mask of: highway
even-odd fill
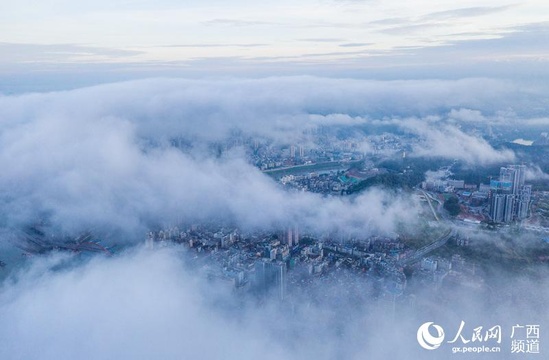
[[[440,220],[435,210],[432,205],[431,200],[431,195],[425,192],[426,191],[421,191],[425,197],[434,216],[437,221],[441,221]]]
[[[427,254],[432,251],[446,244],[448,240],[456,235],[456,231],[453,227],[452,229],[448,230],[444,235],[432,243],[424,247],[417,250],[411,255],[403,259],[399,260],[398,265],[405,266],[413,263],[420,260],[422,258]]]
[[[445,213],[442,208],[442,203],[438,198],[434,197],[429,193],[425,191],[421,190],[421,193],[424,195],[435,218],[439,222],[444,222],[450,224],[450,230],[444,233],[440,238],[429,244],[417,250],[410,255],[398,261],[398,265],[402,266],[406,266],[420,260],[426,255],[436,249],[446,244],[449,239],[456,236],[457,232],[454,227],[454,224],[450,221]],[[440,218],[432,205],[431,201],[436,201],[438,204],[437,208],[438,208],[440,214]]]

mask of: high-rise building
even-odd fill
[[[505,202],[504,215],[503,222],[507,223],[512,221],[514,216],[515,195],[510,194],[506,194],[508,195],[505,195]]]
[[[284,300],[286,295],[287,279],[287,268],[285,263],[283,262],[279,262],[274,265],[274,267],[276,276],[275,277],[275,282],[277,295],[279,299],[280,300]]]
[[[525,179],[525,165],[508,165],[510,166],[500,168],[500,173],[499,180],[495,180],[491,181],[490,186],[492,194],[492,199],[490,211],[490,215],[494,222],[510,222],[516,219],[523,219],[527,217],[530,203],[531,193],[531,186],[524,185]]]
[[[289,228],[287,232],[287,242],[289,247],[292,247],[293,245],[293,235],[292,228]]]
[[[154,247],[154,234],[153,232],[149,232],[147,235],[146,242],[145,240],[145,245],[147,249],[153,249]]]
[[[520,220],[525,219],[528,215],[531,200],[531,196],[532,186],[530,185],[523,185],[519,191],[516,207],[517,209],[517,218]]]
[[[298,245],[300,241],[299,230],[298,226],[296,226],[298,225],[294,226],[294,244],[297,245]]]
[[[492,201],[490,211],[490,216],[494,222],[499,223],[503,222],[505,213],[504,211],[505,209],[505,195],[503,194],[494,194],[492,197]]]
[[[264,294],[271,291],[274,291],[279,300],[284,300],[286,296],[287,282],[287,267],[286,263],[281,261],[277,262],[266,260],[262,260],[255,263],[255,286],[257,291]]]
[[[298,245],[300,240],[298,225],[291,227],[288,228],[286,237],[289,247],[291,247],[295,245]]]
[[[262,292],[266,291],[273,278],[272,273],[272,267],[270,261],[262,260],[255,263],[255,285],[256,289]]]
[[[520,188],[524,186],[525,178],[525,165],[508,165],[510,166],[500,168],[500,181],[508,182],[512,182],[512,194],[517,195]]]
[[[515,174],[515,170],[510,167],[501,167],[500,170],[499,181],[504,182],[513,182]]]

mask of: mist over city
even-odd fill
[[[0,359],[356,359],[543,359],[547,355],[549,316],[549,101],[546,3],[504,4],[486,1],[459,4],[362,1],[246,2],[90,2],[59,1],[7,3],[0,7],[0,169]]]

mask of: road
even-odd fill
[[[446,244],[449,239],[455,236],[457,232],[454,225],[448,217],[444,210],[442,209],[443,203],[439,199],[435,197],[431,194],[425,191],[421,190],[422,193],[425,197],[435,218],[438,222],[442,222],[446,223],[450,226],[450,230],[444,233],[440,238],[424,247],[417,250],[410,255],[398,261],[399,266],[405,266],[413,263],[420,260],[422,258],[427,254],[440,247]],[[431,202],[432,200],[438,203],[437,210],[438,208],[438,215]],[[440,213],[440,217],[438,216]]]
[[[299,165],[278,168],[266,170],[262,172],[271,176],[275,176],[298,173],[305,172],[328,171],[330,170],[347,169],[353,165],[358,163],[362,160],[355,161],[346,162],[340,161],[333,161]]]
[[[448,240],[456,235],[456,230],[453,228],[449,229],[444,235],[432,243],[422,248],[417,250],[412,254],[403,259],[399,260],[398,265],[405,266],[413,263],[420,260],[422,258],[427,254],[432,251],[446,244]]]
[[[432,205],[431,200],[431,195],[422,190],[421,192],[422,192],[426,199],[432,212],[434,216],[437,221],[441,221],[440,220],[435,210]],[[433,200],[435,200],[434,198]]]

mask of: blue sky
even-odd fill
[[[19,0],[0,2],[0,76],[4,83],[15,85],[35,81],[51,82],[52,77],[68,82],[77,80],[98,82],[154,76],[255,76],[309,74],[327,76],[394,78],[513,76],[523,77],[545,75],[549,56],[549,3],[542,1],[505,2],[497,1],[400,1],[356,0],[250,1],[246,0],[228,1],[213,0],[203,1],[120,1]]]

